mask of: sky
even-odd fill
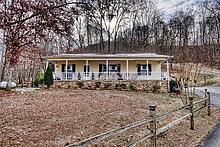
[[[176,10],[184,8],[186,6],[195,4],[196,0],[153,0],[157,3],[158,7],[161,11],[162,12],[167,15],[172,14]]]
[[[175,10],[185,10],[190,8],[191,10],[195,10],[199,7],[198,6],[197,4],[202,1],[205,1],[203,0],[154,0],[157,5],[157,7],[163,15],[162,15],[164,19],[164,21],[168,21],[171,16],[177,11]]]

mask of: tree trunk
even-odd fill
[[[10,58],[7,53],[6,51],[5,56],[5,60],[3,69],[2,74],[2,81],[6,81],[7,82],[6,89],[7,90],[11,90],[12,73],[12,72],[14,68],[14,67],[11,63],[10,65],[11,61],[10,63]],[[6,50],[7,52],[7,49]]]
[[[13,67],[11,66],[9,61],[6,61],[4,68],[4,70],[2,80],[7,82],[6,89],[7,90],[11,90],[11,86],[12,74]]]

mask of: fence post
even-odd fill
[[[207,98],[207,89],[205,89],[205,98]]]
[[[207,92],[207,97],[208,95],[207,99],[208,107],[207,105],[208,111],[208,116],[212,115],[211,114],[211,109],[210,104],[211,106],[210,97],[210,92]]]
[[[150,106],[149,107],[150,115],[151,119],[150,124],[150,130],[152,134],[151,141],[151,147],[156,147],[156,106],[152,105]]]
[[[205,98],[207,98],[207,89],[205,89]],[[205,100],[205,106],[209,105],[208,104],[208,98],[206,102]]]
[[[193,130],[194,130],[194,118],[193,105],[193,97],[189,97],[190,107],[190,114],[191,112],[190,121],[190,129]]]

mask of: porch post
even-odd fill
[[[167,58],[167,75],[166,73],[167,77],[168,86],[167,84],[168,88],[168,92],[170,92],[170,87],[169,80],[170,82],[169,69],[169,62]]]
[[[126,60],[126,76],[127,80],[129,80],[128,69],[128,60]]]
[[[46,64],[46,68],[45,68],[46,70],[49,64],[49,61],[47,59]]]
[[[68,60],[66,60],[66,64],[65,71],[65,78],[67,81],[67,73],[68,75],[67,70]]]
[[[149,80],[148,76],[149,74],[149,70],[148,63],[148,59],[147,61],[147,80]]]
[[[108,80],[108,75],[109,77],[108,72],[108,60],[106,60],[106,80]]]
[[[86,60],[86,68],[85,79],[87,80],[88,68],[88,60]]]
[[[57,65],[58,63],[56,62],[54,63],[54,80],[56,80],[56,75],[58,74],[56,72],[57,71]],[[62,65],[61,65],[62,66]],[[62,67],[61,68],[62,68]]]

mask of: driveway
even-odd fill
[[[196,89],[196,93],[197,95],[204,96],[204,92],[206,88],[208,91],[209,93],[210,91],[211,97],[211,104],[212,104],[220,108],[220,86],[214,87],[209,86],[207,87],[197,87]]]
[[[204,96],[204,89],[206,89],[210,92],[211,96],[211,104],[212,104],[220,108],[220,86],[216,87],[211,87],[211,86],[209,87],[200,87],[196,88],[196,94],[201,95],[199,96]],[[220,124],[218,124],[216,128],[207,138],[200,146],[201,147],[219,147],[220,145]]]

